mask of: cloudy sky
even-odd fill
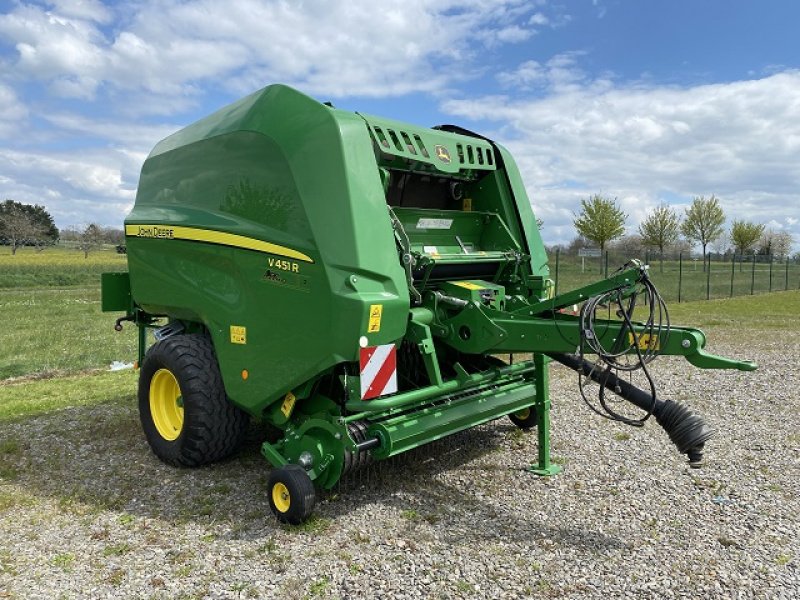
[[[153,145],[171,132],[262,86],[279,81],[342,107],[427,125],[452,122],[483,133],[509,146],[517,158],[547,243],[564,243],[575,237],[572,220],[581,200],[595,193],[617,198],[629,216],[628,229],[633,232],[646,212],[664,201],[682,211],[694,196],[716,194],[729,217],[758,221],[800,237],[800,1],[676,0],[653,2],[634,0],[401,0],[238,0],[101,2],[97,0],[0,0],[0,197],[45,205],[61,227],[91,222],[119,226],[134,198],[140,166]]]

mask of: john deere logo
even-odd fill
[[[436,155],[439,160],[445,163],[451,163],[451,157],[449,152],[447,148],[441,145],[436,145],[434,149]]]

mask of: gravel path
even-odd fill
[[[270,515],[264,491],[268,469],[259,455],[257,430],[237,459],[202,470],[177,470],[159,463],[149,451],[140,432],[132,394],[122,402],[3,424],[0,429],[0,598],[609,598],[800,598],[800,427],[800,375],[786,358],[800,352],[800,333],[781,334],[780,348],[757,343],[737,344],[733,334],[711,337],[715,352],[758,360],[759,372],[698,371],[680,359],[662,358],[654,366],[663,394],[686,402],[718,431],[707,452],[707,467],[691,470],[655,422],[637,430],[600,419],[583,405],[576,391],[576,376],[561,367],[552,368],[553,455],[565,470],[554,478],[539,478],[521,470],[536,456],[536,435],[519,432],[506,419],[463,433],[358,476],[317,505],[316,517],[297,530],[278,526]]]

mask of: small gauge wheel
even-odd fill
[[[298,465],[288,465],[272,470],[268,482],[268,493],[270,508],[280,522],[295,525],[299,525],[306,521],[312,513],[316,500],[316,495],[313,483],[304,469]]]
[[[521,429],[526,430],[536,427],[538,422],[538,414],[535,407],[531,406],[510,414],[508,415],[510,420],[518,427]]]

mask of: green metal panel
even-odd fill
[[[513,382],[505,385],[495,385],[466,396],[449,399],[445,402],[430,405],[412,413],[398,416],[371,423],[368,432],[368,436],[378,436],[381,441],[380,449],[373,452],[376,458],[387,458],[463,430],[528,407],[532,404],[535,393],[535,386],[527,382]]]
[[[387,208],[370,136],[360,116],[331,109],[285,86],[270,86],[167,138],[154,149],[143,168],[135,205],[126,222],[129,268],[134,299],[145,311],[204,323],[212,334],[227,392],[234,402],[255,415],[287,391],[342,361],[357,360],[360,336],[366,336],[370,346],[397,341],[405,334],[409,300],[402,269],[398,263]],[[267,243],[278,250],[272,253],[213,240],[213,233],[233,234],[236,239]],[[370,307],[377,304],[382,306],[381,327],[368,331]],[[161,233],[171,231],[212,239],[199,241]],[[244,338],[233,335],[232,327],[244,332]],[[310,260],[299,260],[286,255],[304,255]]]
[[[508,252],[518,252],[520,248],[500,216],[496,213],[486,212],[418,209],[412,208],[395,208],[394,211],[409,238],[411,251],[432,256],[439,262],[450,260],[465,259],[475,261],[503,258]]]
[[[120,311],[129,312],[132,308],[132,304],[129,273],[103,273],[101,276],[101,310],[105,312],[116,312]]]
[[[384,158],[381,162],[382,166],[393,167],[397,159],[415,163],[415,167],[426,166],[445,173],[455,174],[461,171],[487,171],[497,169],[491,144],[483,139],[414,126],[384,118],[361,114],[368,126],[371,136]]]
[[[523,182],[516,163],[510,153],[502,146],[498,144],[497,147],[503,161],[505,174],[509,188],[508,190],[502,185],[498,185],[498,189],[502,195],[504,204],[513,203],[517,211],[518,219],[509,219],[509,222],[522,228],[527,245],[527,250],[531,257],[531,267],[534,275],[545,277],[549,275],[548,259],[538,226]]]

